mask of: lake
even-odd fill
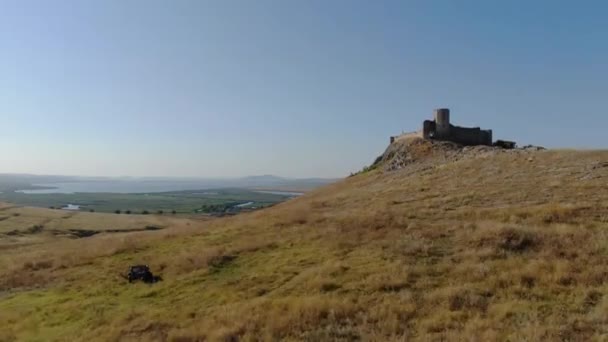
[[[295,197],[303,195],[305,193],[300,192],[284,191],[263,191],[259,190],[254,192],[262,193],[278,195],[281,195]]]
[[[64,194],[81,193],[147,193],[192,190],[200,189],[217,188],[221,186],[210,181],[160,181],[156,180],[152,181],[110,180],[109,181],[102,180],[98,181],[67,182],[61,183],[51,183],[33,184],[37,186],[49,187],[52,189],[18,190],[18,192],[29,194],[47,194],[60,193]]]
[[[93,181],[82,181],[34,184],[33,185],[50,188],[48,189],[24,190],[18,190],[17,192],[28,194],[62,194],[85,193],[147,193],[164,192],[220,188],[236,187],[247,188],[244,186],[237,186],[237,184],[231,184],[225,181],[203,180],[185,180],[181,181],[167,180],[97,180]],[[304,194],[300,192],[280,191],[260,191],[255,192],[294,197]],[[217,193],[205,191],[201,194],[217,194]]]

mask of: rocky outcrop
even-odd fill
[[[377,158],[373,165],[374,168],[381,168],[386,171],[394,171],[406,168],[412,171],[422,170],[442,164],[459,160],[465,158],[481,158],[501,153],[531,153],[545,149],[541,147],[529,146],[518,149],[505,149],[500,147],[480,145],[476,146],[463,146],[453,142],[433,140],[421,138],[410,138],[397,140],[389,146],[381,156]]]

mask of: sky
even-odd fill
[[[449,107],[453,124],[493,129],[495,138],[555,148],[607,148],[608,46],[608,1],[515,0],[509,1],[465,0],[374,1],[362,0],[191,0],[0,1],[0,173],[23,173],[103,176],[235,177],[268,173],[288,177],[342,177],[371,163],[387,146],[390,135],[421,129],[423,119],[431,119],[434,108]]]

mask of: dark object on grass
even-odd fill
[[[506,149],[514,149],[516,146],[516,142],[512,141],[500,140],[498,140],[492,145]]]
[[[159,276],[154,276],[147,265],[135,265],[130,267],[127,276],[127,280],[131,283],[135,281],[140,280],[146,283],[155,283],[163,279]]]

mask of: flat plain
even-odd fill
[[[67,193],[31,194],[9,191],[0,193],[0,200],[21,205],[48,208],[61,208],[69,204],[78,205],[84,211],[89,211],[113,213],[118,209],[122,212],[139,213],[146,211],[150,213],[156,213],[161,209],[165,214],[174,211],[179,214],[190,214],[195,213],[205,205],[217,205],[232,206],[253,201],[257,207],[262,207],[272,205],[285,200],[288,196],[261,192],[247,189],[213,189],[211,190],[201,190],[179,191],[152,193],[97,193],[93,192]]]

